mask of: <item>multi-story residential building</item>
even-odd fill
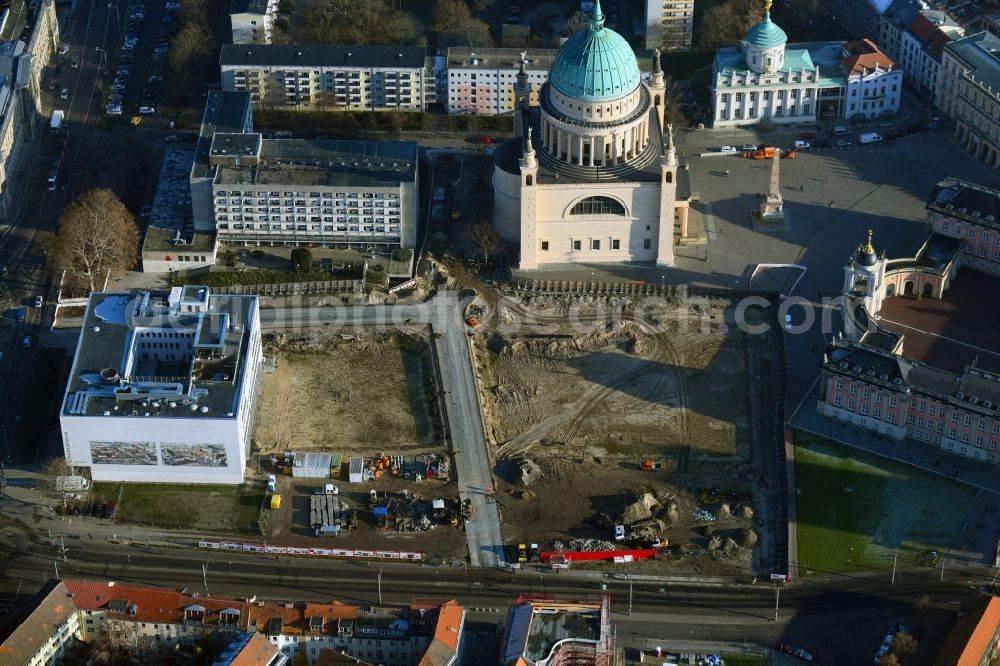
[[[86,643],[99,645],[108,640],[132,646],[137,657],[154,658],[158,655],[173,653],[178,648],[192,648],[207,636],[219,645],[228,645],[247,631],[248,604],[240,600],[222,597],[206,597],[165,588],[109,581],[66,581],[65,586],[78,614],[79,638]]]
[[[966,149],[978,159],[995,168],[1000,168],[1000,37],[984,31],[944,45],[935,94],[935,105],[955,121],[955,135]]]
[[[407,606],[359,606],[336,603],[281,604],[262,602],[247,605],[248,628],[262,633],[287,656],[304,655],[310,664],[314,663],[322,651],[328,649],[368,663],[390,666],[447,666],[460,663],[463,650],[462,639],[465,611],[454,601],[445,602],[415,601]]]
[[[996,663],[1000,655],[1000,597],[980,590],[973,590],[961,608],[955,615],[951,628],[932,666],[978,666]]]
[[[846,36],[857,38],[878,39],[880,27],[880,17],[886,10],[893,0],[830,0],[827,8],[832,16],[832,20],[837,24]]]
[[[694,0],[645,0],[646,28],[646,48],[650,50],[659,49],[668,52],[681,52],[690,51],[692,47],[694,15]]]
[[[522,594],[510,607],[501,644],[499,666],[558,666],[562,665],[585,666],[608,666],[614,662],[615,646],[610,624],[610,598],[606,596],[589,598],[558,598],[551,595],[538,595]]]
[[[978,16],[978,29],[973,32],[984,31],[989,32],[995,36],[1000,37],[1000,11],[992,11]]]
[[[212,295],[207,287],[191,285],[160,292],[91,293],[60,413],[65,459],[72,467],[89,467],[94,481],[131,481],[240,484],[243,480],[262,368],[261,334],[256,296]]]
[[[80,627],[76,608],[64,583],[53,579],[45,583],[37,595],[25,606],[8,613],[0,630],[0,662],[14,666],[50,666],[58,663],[77,640]]]
[[[250,44],[257,43],[270,44],[272,40],[274,23],[277,15],[278,0],[232,0],[229,11],[232,29],[232,44]]]
[[[868,39],[846,43],[843,48],[844,53],[843,68],[846,84],[845,118],[860,116],[871,119],[880,116],[892,114],[898,111],[903,88],[903,70],[878,49],[876,45]]]
[[[726,47],[718,50],[713,65],[713,127],[726,127],[766,121],[783,124],[815,123],[817,119],[829,120],[859,116],[872,117],[898,110],[902,84],[902,71],[869,40],[854,42],[818,42],[788,45],[785,32],[772,22],[767,11],[763,20],[751,28],[739,47]]]
[[[254,105],[259,108],[315,108],[333,110],[375,110],[422,111],[436,99],[435,82],[426,61],[423,47],[391,46],[348,46],[224,44],[220,58],[222,91],[250,92]]]
[[[213,182],[214,214],[219,242],[241,245],[347,247],[371,249],[415,246],[418,207],[416,142],[387,142],[352,140],[263,139],[260,134],[215,134],[209,159],[215,175]]]
[[[523,62],[523,68],[531,87],[529,103],[532,107],[538,105],[538,90],[548,79],[548,72],[557,54],[558,49],[531,49],[523,50],[508,48],[486,49],[448,48],[444,76],[446,92],[439,90],[439,99],[444,98],[448,114],[467,114],[492,115],[512,113],[517,106],[514,94],[514,82]]]
[[[195,231],[215,233],[215,224],[212,186],[215,175],[215,169],[210,163],[211,146],[216,133],[233,134],[253,132],[253,120],[250,93],[243,93],[209,91],[207,98],[190,177],[190,188],[192,208],[192,223]]]
[[[879,48],[901,66],[905,73],[906,81],[919,93],[925,96],[933,97],[944,44],[964,36],[965,32],[947,13],[939,10],[924,9],[909,0],[895,0],[881,17]]]
[[[842,300],[844,334],[829,345],[824,355],[818,402],[819,413],[900,439],[911,438],[966,457],[1000,464],[1000,373],[970,365],[960,372],[944,370],[902,355],[906,336],[880,327],[876,322],[885,300],[899,295],[942,299],[961,267],[993,274],[1000,274],[1000,191],[949,178],[938,184],[928,204],[928,237],[915,257],[889,259],[875,251],[871,235],[846,264]]]
[[[31,7],[23,0],[15,0],[0,9],[0,218],[5,218],[16,212],[13,207],[22,188],[26,186],[26,175],[21,173],[26,164],[24,147],[38,136],[38,118],[42,117],[41,95],[43,71],[59,45],[59,33],[54,0],[42,0]]]

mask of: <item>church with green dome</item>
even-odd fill
[[[515,136],[494,151],[494,224],[501,237],[519,247],[518,267],[531,270],[550,264],[638,262],[672,266],[675,233],[686,231],[687,197],[678,195],[678,159],[673,145],[672,128],[663,126],[666,97],[665,77],[657,54],[647,81],[627,40],[604,25],[604,14],[598,0],[585,27],[563,43],[550,68],[548,79],[537,92],[538,106],[531,106],[532,92],[523,60],[514,85],[515,109]]]
[[[719,48],[713,61],[712,108],[712,127],[719,128],[770,122],[777,124],[814,124],[820,120],[833,121],[860,116],[872,118],[898,110],[902,87],[902,70],[870,40],[851,42],[813,42],[789,45],[786,33],[771,17],[771,0],[766,0],[762,19],[750,28],[739,46]]]

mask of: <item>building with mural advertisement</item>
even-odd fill
[[[260,379],[262,352],[257,297],[214,295],[204,286],[174,287],[169,293],[142,291],[91,294],[60,416],[66,461],[74,467],[89,467],[94,481],[126,481],[242,484]]]
[[[891,259],[876,251],[872,232],[845,265],[841,304],[845,330],[825,350],[817,406],[822,414],[899,439],[910,438],[973,459],[1000,464],[1000,356],[995,348],[994,323],[982,320],[981,294],[996,291],[1000,269],[1000,191],[949,177],[937,184],[928,203],[928,235],[914,256]],[[939,334],[948,329],[949,338]]]

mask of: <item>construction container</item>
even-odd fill
[[[338,478],[340,477],[342,462],[342,454],[338,453],[332,453],[330,461],[330,476],[333,478]]]
[[[292,477],[303,478],[329,478],[329,475],[333,456],[329,453],[293,453]]]
[[[351,457],[349,464],[349,471],[348,480],[352,483],[362,483],[364,475],[364,460],[360,457]]]
[[[272,510],[276,510],[280,508],[281,502],[281,495],[271,495],[270,503],[270,507]]]

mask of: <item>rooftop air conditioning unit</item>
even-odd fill
[[[901,385],[903,383],[902,382],[901,378],[897,377],[893,379],[893,384],[897,385]]]
[[[969,399],[970,403],[974,404],[978,404],[978,398],[975,396],[971,396]]]
[[[959,400],[965,399],[964,398],[964,392],[959,391],[959,392],[956,393],[955,397]]]
[[[888,379],[888,375],[887,373],[883,373],[879,375],[879,379],[883,381],[887,381]]]

